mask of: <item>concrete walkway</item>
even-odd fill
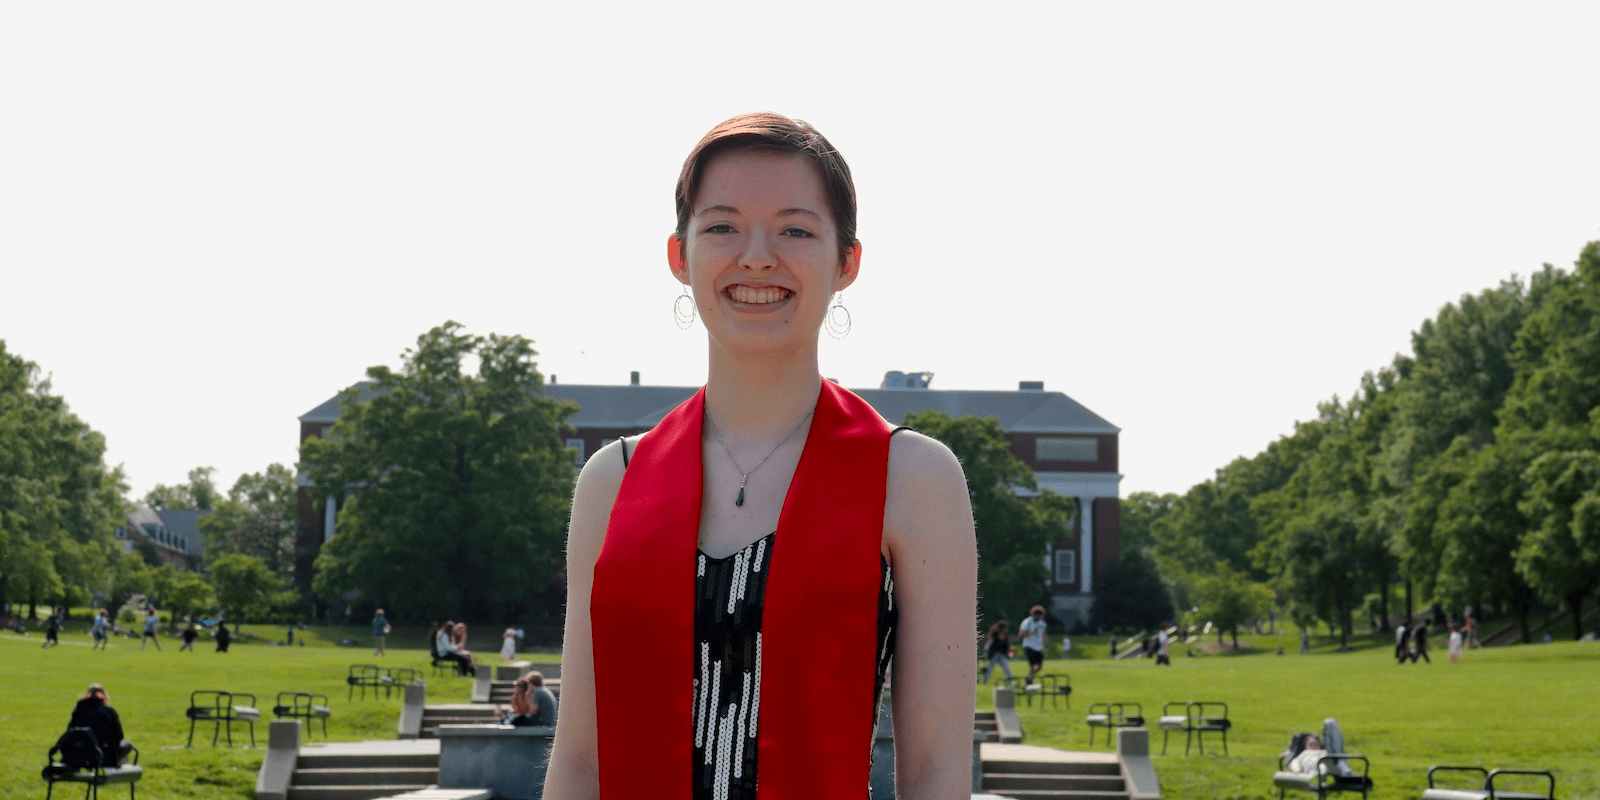
[[[343,755],[358,756],[381,755],[438,755],[440,751],[440,743],[438,739],[396,739],[349,742],[311,743],[300,744],[300,752],[322,755]]]
[[[990,743],[986,742],[980,744],[980,756],[983,761],[1012,761],[1062,763],[1090,763],[1119,764],[1118,756],[1111,752],[1097,752],[1067,751],[1035,745]]]

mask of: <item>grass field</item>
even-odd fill
[[[1069,672],[1074,689],[1071,711],[1042,704],[1018,707],[1026,742],[1072,750],[1110,750],[1102,730],[1090,749],[1084,715],[1091,701],[1139,701],[1152,725],[1164,701],[1217,700],[1228,703],[1233,725],[1225,758],[1214,734],[1208,735],[1206,755],[1183,756],[1182,734],[1172,737],[1171,754],[1155,761],[1166,798],[1277,798],[1270,781],[1279,754],[1295,731],[1318,731],[1325,717],[1337,718],[1346,737],[1346,748],[1369,756],[1376,798],[1418,798],[1426,784],[1426,770],[1433,764],[1549,769],[1556,773],[1558,798],[1600,798],[1600,642],[1573,642],[1473,650],[1451,665],[1442,646],[1429,651],[1434,663],[1397,665],[1392,657],[1392,640],[1382,635],[1360,638],[1351,652],[1337,653],[1330,644],[1319,644],[1310,656],[1299,656],[1297,637],[1249,637],[1253,649],[1190,658],[1174,647],[1172,667],[1155,667],[1152,660],[1110,661],[1103,640],[1090,649],[1098,659],[1046,662],[1044,672]],[[979,705],[992,707],[992,692],[979,688]],[[1152,731],[1152,747],[1159,753],[1161,733]],[[1289,655],[1274,655],[1280,645]]]
[[[1225,758],[1208,738],[1206,755],[1183,756],[1181,739],[1173,738],[1173,755],[1155,759],[1166,798],[1277,798],[1269,782],[1278,754],[1294,731],[1317,730],[1329,715],[1341,721],[1348,747],[1371,757],[1376,798],[1418,798],[1431,763],[1550,768],[1558,774],[1558,798],[1600,797],[1600,643],[1561,643],[1469,651],[1459,664],[1450,664],[1442,648],[1433,651],[1434,664],[1396,666],[1382,637],[1357,640],[1354,652],[1340,653],[1320,642],[1311,656],[1294,655],[1298,641],[1285,637],[1250,637],[1251,650],[1191,657],[1176,647],[1172,667],[1155,668],[1149,660],[1110,661],[1104,640],[1078,641],[1075,660],[1046,662],[1046,672],[1070,672],[1074,689],[1072,708],[1020,707],[1026,742],[1075,750],[1090,749],[1082,715],[1093,701],[1138,701],[1153,719],[1163,701],[1197,699],[1227,701],[1235,724]],[[104,683],[146,768],[140,798],[250,798],[262,750],[209,746],[209,726],[197,728],[195,748],[186,750],[188,693],[203,688],[255,693],[266,710],[279,690],[319,691],[330,695],[334,712],[328,728],[333,740],[394,738],[400,698],[345,701],[344,677],[349,664],[375,662],[367,647],[338,647],[340,638],[366,643],[361,627],[298,630],[308,647],[270,647],[247,636],[221,655],[206,638],[191,652],[176,653],[176,640],[164,639],[162,652],[140,651],[135,639],[116,639],[109,651],[93,652],[78,628],[64,635],[62,646],[41,651],[42,636],[0,633],[0,670],[10,695],[0,710],[0,798],[44,797],[39,771],[47,750],[64,728],[74,700],[90,682]],[[425,667],[428,660],[420,636],[405,636],[382,663]],[[450,677],[429,680],[430,702],[464,702],[470,694],[470,681]],[[247,633],[282,636],[277,628],[246,626]],[[979,705],[988,708],[992,695],[980,687]],[[264,744],[266,725],[257,724],[258,743]],[[1273,655],[1281,644],[1291,655]]]

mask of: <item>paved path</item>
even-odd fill
[[[1034,745],[990,743],[980,743],[980,756],[983,761],[1067,762],[1074,763],[1118,763],[1117,754],[1109,752],[1097,752],[1067,751]]]

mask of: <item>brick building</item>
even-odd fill
[[[1120,544],[1118,428],[1061,392],[1046,391],[1041,382],[1022,381],[1015,391],[937,390],[929,388],[932,374],[889,372],[878,389],[852,389],[892,423],[903,420],[908,413],[932,409],[953,416],[987,416],[997,418],[1016,457],[1033,469],[1039,488],[1077,498],[1080,511],[1072,532],[1049,545],[1044,557],[1051,572],[1052,615],[1071,625],[1088,617],[1096,577],[1118,557]],[[615,438],[648,431],[698,387],[643,386],[636,371],[628,385],[585,385],[546,383],[547,396],[574,401],[581,409],[570,418],[565,444],[574,450],[579,463]],[[331,536],[339,498],[317,496],[302,475],[299,492],[300,540],[297,551],[312,554]],[[337,395],[300,417],[300,441],[323,434],[339,417]]]
[[[140,506],[126,516],[126,526],[116,528],[115,537],[124,551],[133,551],[140,543],[148,542],[154,545],[154,551],[162,561],[176,568],[193,572],[200,571],[204,558],[201,535],[197,524],[200,517],[211,512],[204,510],[182,509],[153,509],[147,506]]]

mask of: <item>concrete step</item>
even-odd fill
[[[984,760],[982,767],[983,773],[986,777],[991,774],[1011,774],[1098,776],[1117,776],[1120,781],[1121,769],[1119,764],[1111,762],[1040,761],[1002,760]]]
[[[1004,796],[1016,800],[1129,800],[1129,795],[1126,791],[1118,792],[1060,790],[1004,790]],[[990,791],[985,787],[986,792]]]
[[[429,784],[394,784],[374,786],[290,786],[287,796],[288,800],[378,800],[409,792],[419,791],[428,788]]]
[[[437,763],[430,767],[352,767],[328,769],[311,769],[297,768],[291,778],[291,786],[358,786],[402,784],[434,785],[438,782]]]
[[[1038,790],[1125,793],[1125,784],[1120,776],[1093,776],[1057,774],[992,773],[985,770],[983,777],[983,788],[998,793],[1009,793],[1013,790]]]
[[[297,769],[353,769],[376,768],[396,769],[417,768],[436,768],[440,756],[436,753],[392,754],[359,754],[319,753],[314,750],[302,749],[297,758]]]

